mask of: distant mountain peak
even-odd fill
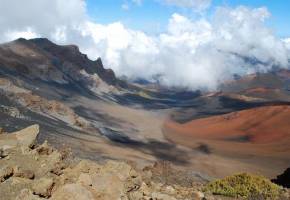
[[[17,76],[34,80],[39,80],[59,83],[64,84],[72,84],[76,85],[76,83],[82,80],[80,73],[81,71],[85,71],[88,75],[93,76],[97,75],[102,80],[109,85],[117,85],[118,81],[113,70],[104,68],[101,58],[98,58],[95,62],[89,59],[86,54],[81,53],[78,46],[74,45],[58,45],[45,38],[37,38],[28,40],[23,38],[20,38],[11,42],[3,44],[0,44],[0,73],[5,74],[12,74]]]

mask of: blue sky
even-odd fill
[[[175,7],[161,4],[156,0],[143,0],[142,5],[136,5],[130,0],[86,0],[88,12],[89,16],[96,22],[105,24],[120,21],[128,27],[133,29],[142,30],[148,33],[157,33],[165,31],[168,20],[173,13],[179,13],[190,18],[198,17],[198,14],[194,13],[192,9]],[[279,37],[290,37],[290,0],[277,1],[273,0],[213,0],[211,7],[203,15],[208,16],[219,6],[226,6],[235,7],[240,5],[244,5],[253,8],[266,6],[272,15],[270,19],[267,22],[268,26],[276,32]],[[122,5],[127,2],[130,8],[127,10],[122,9]]]

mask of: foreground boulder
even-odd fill
[[[24,148],[32,148],[34,144],[35,146],[36,139],[39,133],[39,125],[33,125],[29,127],[17,132],[13,133],[15,136],[17,140],[19,145]]]
[[[23,152],[27,151],[32,148],[35,144],[37,137],[39,133],[39,125],[32,125],[22,130],[12,133],[8,134],[6,133],[0,134],[0,148],[2,151],[13,148],[20,147]]]
[[[49,178],[42,178],[38,180],[33,184],[32,190],[33,188],[33,193],[42,197],[46,197],[46,198],[51,196],[51,192],[53,187],[54,181],[53,183],[53,179]]]
[[[92,192],[91,192],[85,187],[79,184],[66,184],[58,189],[54,194],[52,197],[53,200],[94,200],[95,198],[93,196]]]

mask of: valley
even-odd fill
[[[270,178],[274,178],[290,166],[289,149],[290,135],[290,125],[288,121],[290,113],[290,93],[287,87],[290,79],[286,71],[277,71],[245,77],[225,83],[215,92],[188,91],[183,89],[172,89],[151,85],[131,83],[117,78],[112,70],[105,69],[101,60],[91,61],[73,45],[60,46],[42,38],[29,40],[21,39],[0,45],[0,127],[9,132],[18,130],[33,124],[40,124],[39,143],[46,140],[56,148],[70,147],[76,156],[102,162],[106,160],[125,160],[136,162],[142,166],[159,161],[169,161],[177,167],[199,173],[206,177],[222,177],[243,171],[262,174]]]

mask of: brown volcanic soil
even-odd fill
[[[265,99],[267,100],[280,101],[289,102],[290,100],[289,94],[283,90],[278,88],[274,88],[258,87],[254,87],[256,88],[252,88],[242,91],[241,94],[252,97],[257,98]]]
[[[186,123],[181,125],[173,122],[166,124],[167,128],[172,129],[181,134],[203,139],[226,140],[243,140],[248,140],[245,142],[262,143],[278,143],[290,137],[290,126],[289,122],[290,116],[290,106],[268,106],[233,113],[196,120]]]
[[[272,176],[280,170],[289,166],[290,162],[290,126],[289,122],[290,116],[290,106],[267,106],[223,115],[194,120],[183,124],[180,124],[170,120],[166,121],[163,129],[165,137],[169,140],[192,148],[202,148],[210,154],[218,156],[226,160],[227,159],[237,161],[237,163],[232,165],[230,170],[234,170],[246,163],[247,170],[254,171],[258,170],[262,173],[268,176]],[[213,165],[219,165],[212,160]],[[218,177],[221,172],[216,172]]]

